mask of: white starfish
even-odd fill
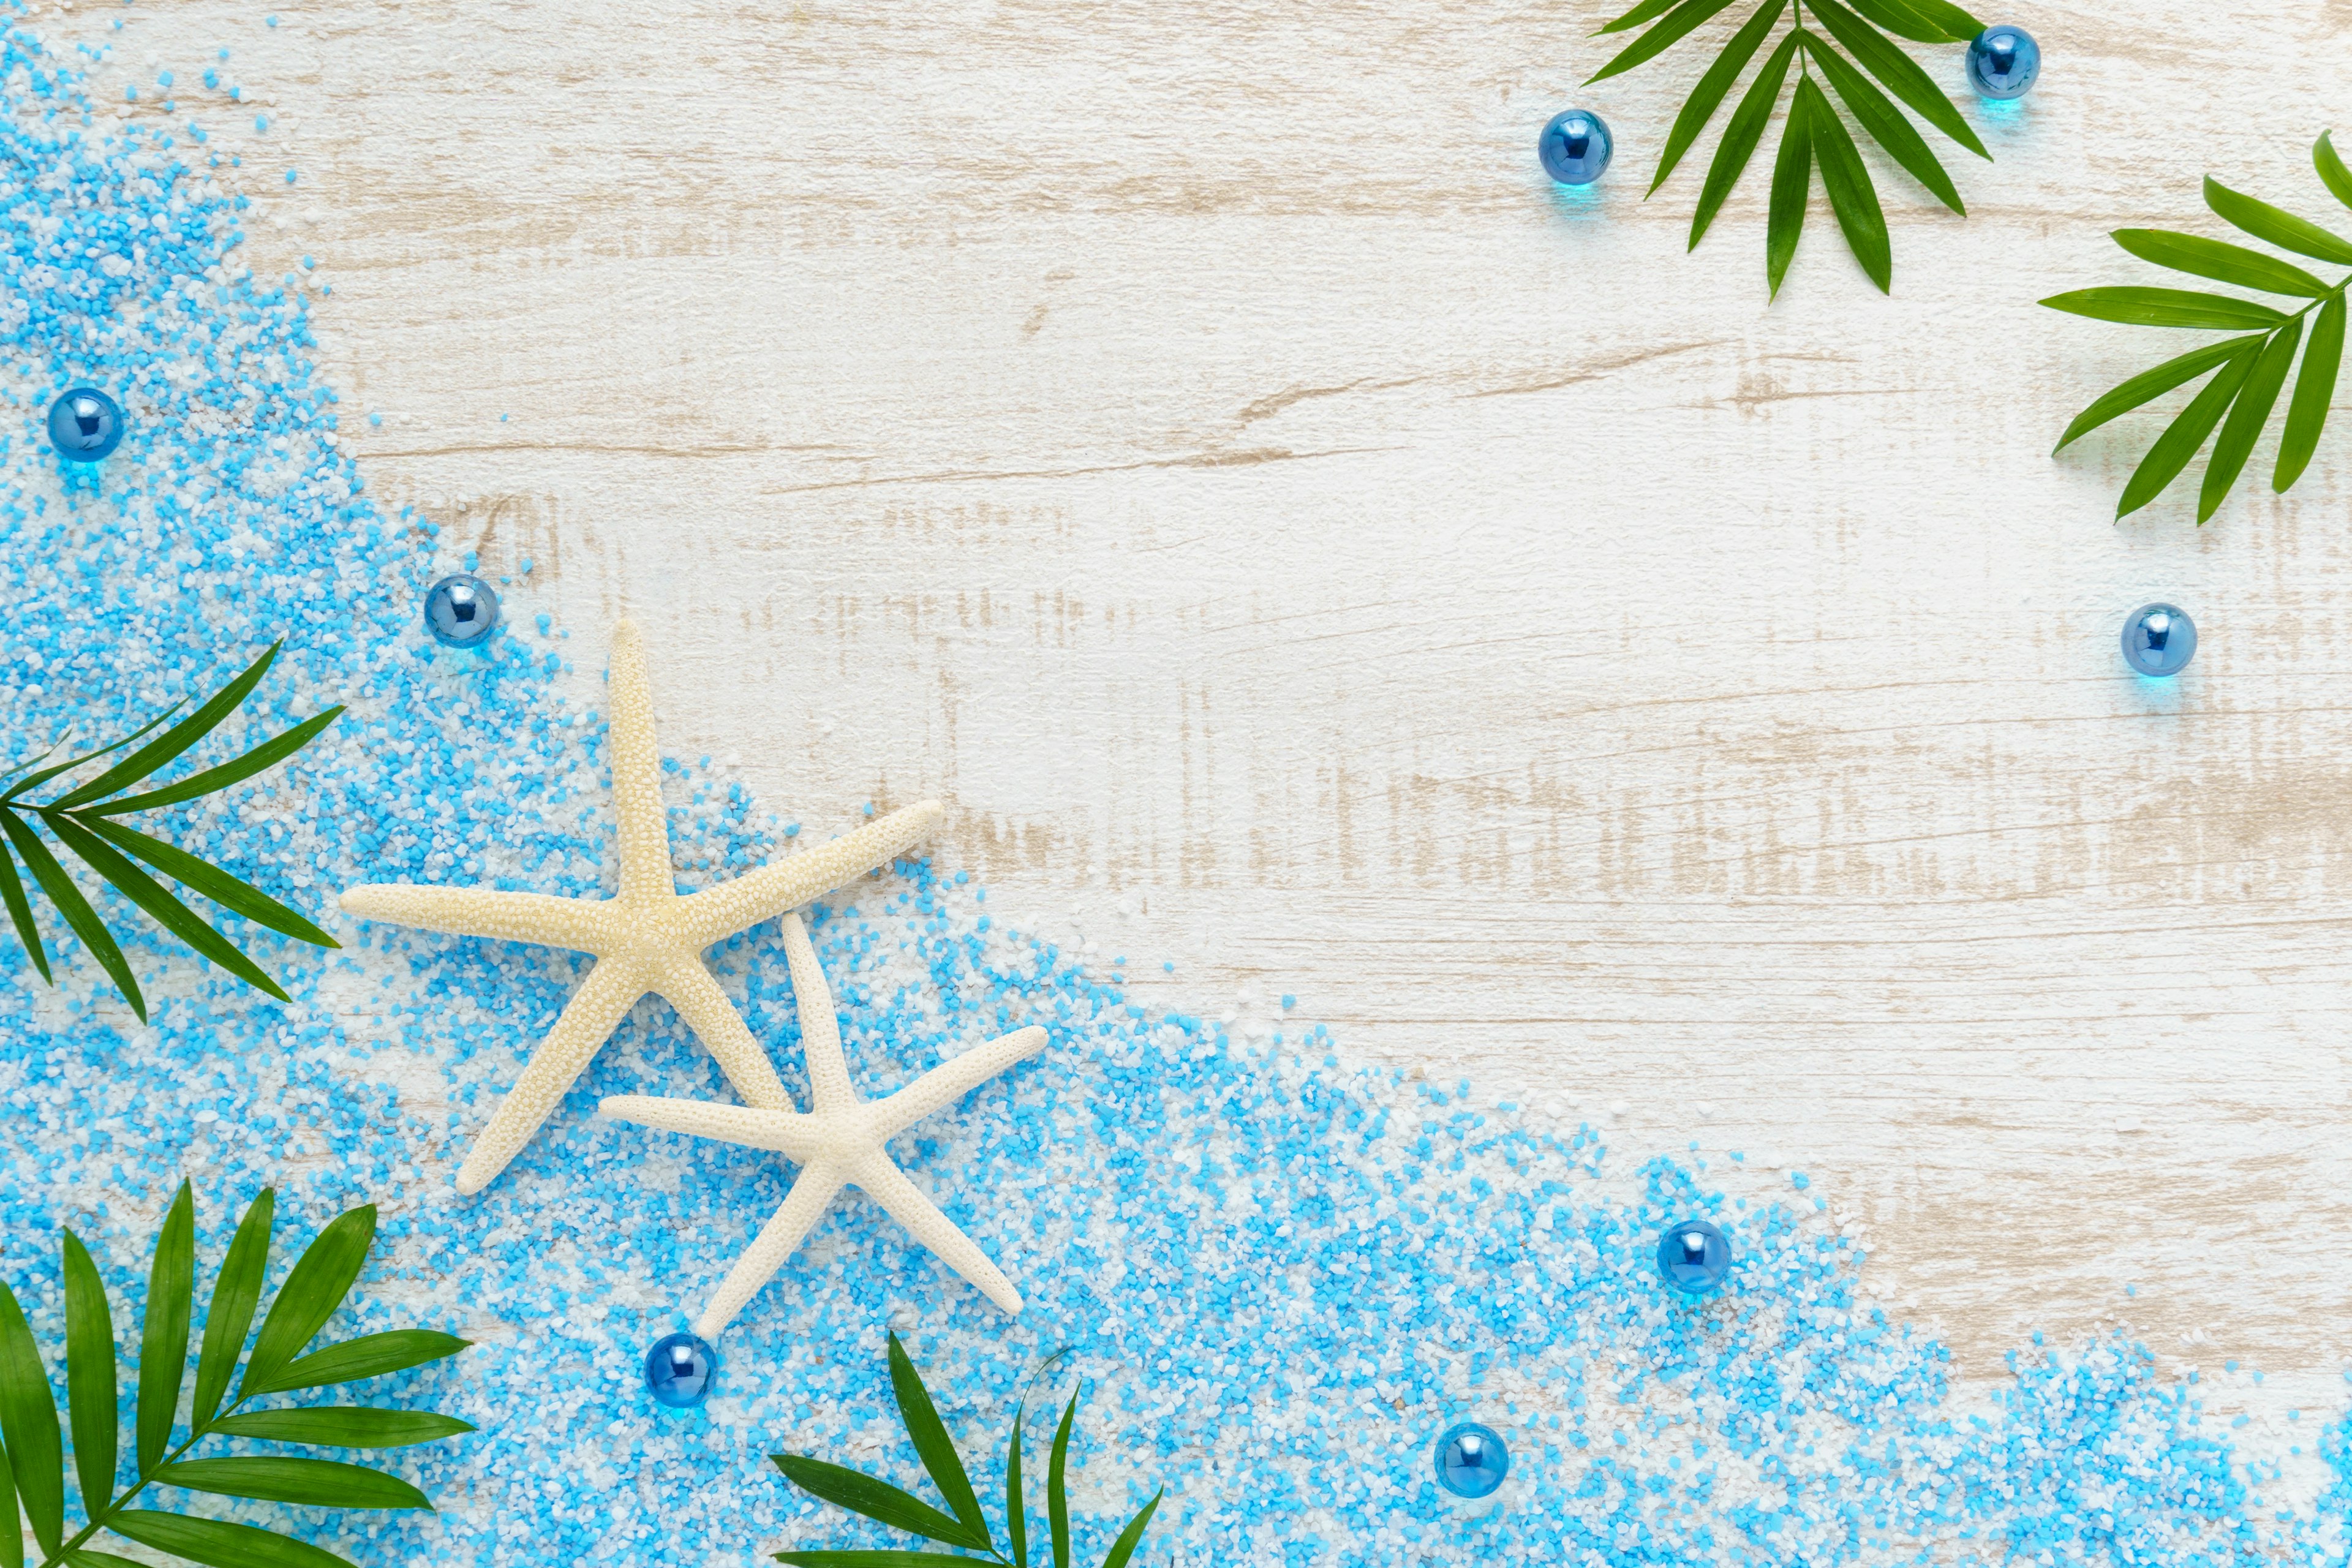
[[[368,884],[343,893],[340,907],[357,917],[454,934],[537,943],[596,954],[595,963],[479,1135],[456,1177],[458,1192],[471,1194],[495,1178],[521,1149],[635,1002],[650,993],[668,1001],[717,1058],[738,1094],[752,1105],[788,1109],[792,1103],[768,1058],[701,960],[708,946],[842,886],[915,844],[944,814],[938,801],[922,802],[738,879],[682,898],[676,889],[659,781],[659,762],[641,643],[632,622],[615,626],[610,665],[610,738],[619,862],[618,890],[613,899],[572,899],[488,889]]]
[[[696,1334],[714,1340],[785,1262],[847,1184],[860,1187],[918,1240],[1009,1314],[1019,1314],[1024,1303],[1005,1276],[897,1166],[884,1147],[889,1138],[1036,1052],[1047,1042],[1045,1030],[1034,1025],[971,1047],[879,1101],[861,1100],[850,1082],[830,990],[798,914],[786,914],[781,922],[814,1102],[813,1115],[793,1110],[639,1096],[606,1097],[598,1112],[614,1119],[781,1153],[803,1166],[782,1204],[734,1266],[696,1324]]]

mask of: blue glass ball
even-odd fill
[[[2190,617],[2176,606],[2157,602],[2140,607],[2125,621],[2121,639],[2124,658],[2133,670],[2144,676],[2167,677],[2176,675],[2190,662],[2197,646],[2197,632]]]
[[[488,643],[499,620],[499,605],[497,595],[486,582],[467,573],[446,576],[433,584],[425,595],[424,615],[426,627],[436,641],[446,647],[465,649],[481,648]]]
[[[1607,168],[1614,149],[1611,132],[1600,117],[1586,110],[1570,110],[1553,117],[1544,127],[1538,138],[1538,157],[1547,174],[1559,184],[1584,186],[1596,181]]]
[[[1981,96],[1997,100],[2013,100],[2024,94],[2033,84],[2040,70],[2041,54],[2037,42],[2021,28],[2006,25],[1987,27],[1969,46],[1966,68],[1970,83]]]
[[[94,463],[110,455],[119,446],[125,429],[121,408],[105,392],[85,386],[69,390],[57,399],[48,414],[48,428],[52,444],[60,457],[73,462]]]
[[[1704,1294],[1718,1286],[1729,1270],[1733,1258],[1729,1242],[1718,1226],[1703,1220],[1686,1220],[1669,1227],[1661,1237],[1656,1258],[1661,1276],[1671,1288],[1689,1295]]]
[[[1509,1457],[1503,1440],[1490,1429],[1479,1424],[1464,1422],[1450,1427],[1437,1441],[1434,1462],[1436,1478],[1441,1487],[1454,1496],[1469,1499],[1486,1498],[1500,1487],[1508,1473]]]
[[[670,1408],[691,1408],[704,1404],[715,1381],[718,1361],[714,1348],[690,1332],[676,1332],[658,1340],[647,1352],[645,1367],[646,1384],[656,1403]]]

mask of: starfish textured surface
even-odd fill
[[[799,915],[787,913],[781,921],[814,1104],[813,1114],[761,1103],[746,1106],[642,1096],[606,1097],[599,1113],[614,1119],[781,1153],[803,1166],[783,1203],[730,1271],[694,1327],[699,1336],[714,1340],[792,1255],[845,1184],[858,1185],[917,1239],[1007,1313],[1019,1314],[1023,1300],[998,1267],[909,1181],[886,1152],[888,1139],[1044,1047],[1047,1036],[1034,1025],[976,1046],[937,1067],[881,1100],[863,1101],[851,1085],[830,989]]]
[[[476,1141],[456,1177],[459,1193],[477,1193],[502,1171],[556,1106],[631,1006],[649,993],[668,1001],[718,1060],[739,1096],[753,1106],[788,1109],[792,1103],[771,1062],[701,959],[709,945],[845,885],[919,841],[944,814],[940,803],[929,800],[889,814],[854,832],[687,897],[677,892],[660,787],[659,761],[641,641],[633,622],[615,626],[610,663],[610,747],[619,864],[616,897],[576,900],[480,888],[367,885],[344,892],[340,907],[357,917],[448,933],[534,943],[593,953],[597,960]]]

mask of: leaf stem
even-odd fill
[[[142,1473],[134,1485],[92,1517],[81,1531],[62,1544],[58,1552],[44,1561],[38,1568],[58,1568],[106,1524],[107,1521],[124,1509],[153,1479],[159,1471],[173,1463],[203,1438],[213,1434],[218,1425],[257,1394],[245,1394],[202,1426],[192,1428],[190,1436],[176,1448],[161,1458],[153,1468]]]

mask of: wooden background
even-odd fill
[[[2352,1],[2003,11],[2045,45],[2042,85],[2008,115],[1964,93],[1958,48],[1917,51],[1982,131],[1996,163],[1951,153],[1965,222],[1877,163],[1896,247],[1894,296],[1878,297],[1835,239],[1823,197],[1780,301],[1764,294],[1760,168],[1693,257],[1683,247],[1700,164],[1642,201],[1665,128],[1702,62],[1691,49],[1587,90],[1609,5],[1236,4],[361,4],[281,9],[150,2],[47,15],[50,34],[112,41],[100,97],[166,67],[263,208],[249,247],[257,272],[316,258],[320,345],[375,498],[420,506],[491,573],[534,563],[509,611],[564,626],[587,703],[614,616],[645,622],[667,748],[730,765],[782,816],[835,832],[866,801],[950,800],[944,861],[983,873],[1003,919],[1130,959],[1143,998],[1264,1026],[1285,991],[1358,1052],[1614,1124],[1619,1155],[1721,1147],[1801,1165],[1872,1243],[1871,1275],[1984,1374],[2032,1327],[2063,1340],[2122,1316],[2172,1365],[2242,1355],[2315,1391],[2352,1352],[2346,1031],[2352,1019],[2351,429],[2337,428],[2292,500],[2253,486],[2201,531],[2176,497],[2116,527],[2112,499],[2161,415],[2047,455],[2084,401],[2187,341],[2057,316],[2032,302],[2063,288],[2156,279],[2103,237],[2124,223],[2200,227],[2203,173],[2324,218],[2306,148],[2331,121],[2352,136]],[[1617,164],[1587,197],[1555,193],[1532,156],[1538,125],[1573,102],[1616,128]],[[2203,639],[2185,678],[2140,682],[2118,660],[2121,617],[2155,597],[2187,606]],[[220,46],[247,104],[194,89]]]

